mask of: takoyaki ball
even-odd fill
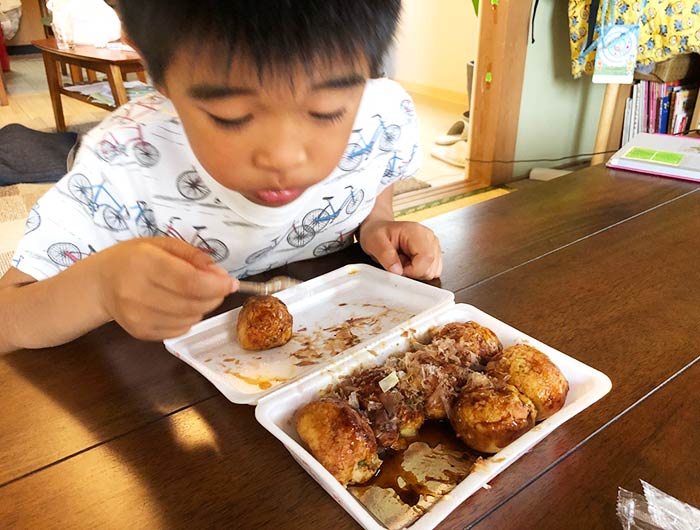
[[[447,410],[464,382],[470,370],[461,366],[458,362],[450,363],[443,357],[437,354],[435,348],[427,347],[426,349],[408,353],[404,357],[406,374],[399,385],[400,389],[405,393],[411,393],[421,396],[426,419],[447,419]]]
[[[282,301],[273,296],[267,295],[263,296],[254,296],[247,299],[244,303],[238,317],[237,326],[238,339],[241,347],[247,350],[266,350],[286,344],[292,338],[293,319],[286,306]]]
[[[434,331],[431,343],[447,350],[448,355],[454,353],[450,351],[454,348],[454,352],[458,356],[464,366],[485,365],[493,356],[502,351],[502,344],[493,331],[472,321],[466,322],[454,322],[443,325]]]
[[[496,453],[533,427],[535,423],[536,409],[532,402],[511,385],[497,383],[474,388],[465,386],[450,410],[450,421],[457,435],[467,446],[484,453]]]
[[[358,409],[365,411],[380,447],[385,448],[400,449],[405,446],[404,438],[415,436],[424,421],[422,403],[413,393],[400,391],[400,380],[398,385],[384,391],[379,383],[393,372],[385,367],[376,367],[359,372],[341,384],[341,395],[348,398],[351,393],[355,393]]]
[[[500,354],[494,357],[487,365],[487,373],[491,376],[514,386],[522,393],[529,397],[537,409],[537,421],[546,419],[564,406],[569,388],[568,382],[557,366],[542,352],[531,346],[523,344],[518,344],[507,348]]]
[[[314,457],[343,485],[363,483],[370,479],[382,464],[377,454],[377,446],[374,434],[367,419],[345,402],[334,398],[324,398],[308,404],[298,411],[295,418],[297,432]]]

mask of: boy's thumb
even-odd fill
[[[205,252],[198,248],[193,246],[182,240],[170,237],[151,238],[151,243],[172,255],[186,261],[199,269],[208,269],[213,263],[212,258]]]
[[[399,275],[403,275],[403,267],[399,256],[395,248],[387,241],[386,245],[382,246],[381,250],[372,254],[373,258],[386,270]]]

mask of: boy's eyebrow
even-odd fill
[[[246,87],[223,85],[196,84],[189,88],[188,92],[191,98],[202,100],[208,100],[221,99],[236,96],[249,95],[253,95],[257,93],[255,89]],[[333,89],[342,89],[349,88],[364,84],[366,80],[361,74],[351,74],[350,75],[324,80],[312,85],[312,90]]]
[[[340,89],[349,88],[364,84],[367,80],[362,75],[355,73],[343,77],[333,78],[316,83],[312,85],[312,90],[327,89]]]
[[[205,100],[220,99],[235,96],[248,95],[252,95],[257,92],[251,88],[223,85],[211,85],[202,84],[198,85],[194,85],[188,89],[189,96],[195,99]]]

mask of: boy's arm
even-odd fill
[[[207,255],[184,242],[169,238],[151,238],[123,242],[78,262],[55,276],[37,283],[31,276],[12,268],[0,281],[0,353],[23,348],[49,347],[65,343],[113,319],[135,337],[150,340],[158,340],[183,334],[206,313],[216,308],[226,295],[237,288],[237,281],[228,277],[224,270],[212,264]]]
[[[44,281],[38,282],[30,276],[12,267],[0,280],[0,322],[4,322],[0,330],[0,352],[6,352],[21,348],[34,348],[58,345],[69,341],[105,323],[110,320],[93,294],[97,291],[95,275],[89,272],[90,266],[86,261],[77,263],[62,273]]]
[[[439,241],[433,232],[419,223],[395,221],[393,210],[393,186],[388,186],[376,199],[373,209],[360,226],[359,240],[363,250],[388,271],[414,278],[427,280],[439,277],[442,271],[442,259]]]

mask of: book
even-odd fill
[[[679,81],[660,83],[643,79],[632,86],[630,97],[626,101],[621,141],[622,145],[640,133],[681,134],[687,132],[693,125],[691,124],[695,103],[698,98],[698,85],[681,85]]]
[[[666,133],[668,129],[668,124],[670,105],[670,98],[668,95],[664,95],[660,100],[660,111],[659,126],[657,132],[662,133]]]
[[[627,143],[631,137],[631,132],[630,128],[632,108],[632,98],[627,98],[625,104],[625,112],[624,116],[623,127],[622,144]]]
[[[627,142],[607,163],[607,167],[687,180],[700,181],[700,138],[684,136],[674,136],[666,134],[660,134],[640,133]]]

